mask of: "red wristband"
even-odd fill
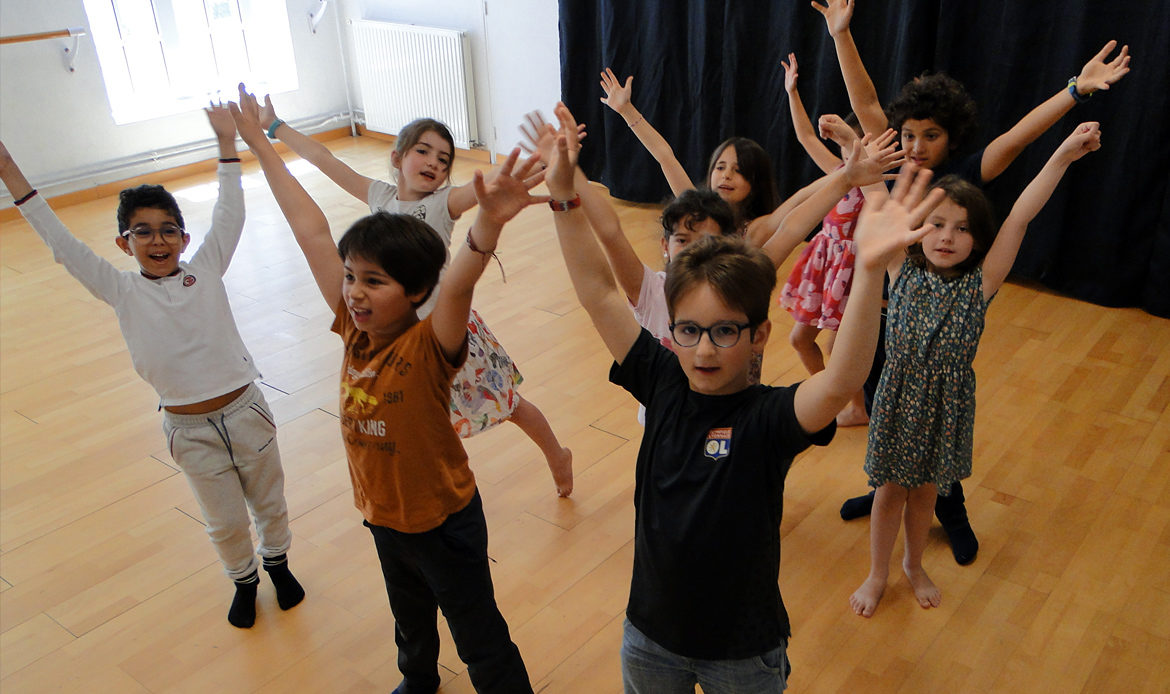
[[[580,194],[569,200],[550,200],[548,203],[551,209],[555,212],[562,212],[571,210],[580,207],[581,203]]]

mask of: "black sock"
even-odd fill
[[[947,495],[941,495],[936,499],[935,514],[941,523],[951,545],[953,555],[957,563],[964,566],[973,562],[977,554],[979,543],[971,527],[965,505],[965,495],[961,483],[957,481],[951,485]]]
[[[972,563],[976,557],[979,545],[978,541],[968,521],[960,525],[943,527],[950,542],[953,555],[957,563],[964,566]]]
[[[840,514],[843,520],[847,521],[867,516],[871,514],[874,495],[875,491],[871,490],[867,495],[851,498],[845,501],[840,510]]]
[[[255,602],[259,580],[257,573],[255,572],[242,579],[234,580],[236,592],[229,610],[228,621],[237,628],[251,628],[254,624],[256,615]]]
[[[305,591],[288,568],[287,555],[282,554],[276,557],[263,558],[263,568],[269,575],[276,590],[279,607],[283,610],[288,610],[300,603],[305,595]]]

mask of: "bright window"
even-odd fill
[[[84,0],[115,123],[120,125],[202,108],[212,99],[234,99],[237,84],[242,81],[255,93],[275,93],[295,90],[298,85],[285,0]]]

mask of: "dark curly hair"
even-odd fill
[[[428,299],[439,279],[440,271],[446,260],[446,248],[436,232],[419,219],[405,214],[394,214],[380,211],[357,220],[338,241],[338,252],[343,261],[354,256],[377,264],[391,277],[401,285],[407,295],[426,290],[425,295],[413,306],[418,307]]]
[[[953,268],[956,273],[964,274],[981,265],[997,234],[994,215],[991,204],[980,188],[956,175],[947,175],[935,182],[932,188],[940,188],[945,192],[947,198],[966,211],[968,230],[973,240],[973,247],[968,257]],[[920,242],[907,248],[907,258],[918,267],[928,267]]]
[[[681,223],[688,229],[692,231],[695,224],[710,219],[716,223],[720,230],[720,234],[726,236],[737,234],[734,213],[729,204],[725,201],[713,190],[702,188],[686,190],[664,207],[660,220],[664,238],[669,238],[677,226]]]
[[[711,156],[707,172],[706,185],[710,184],[711,177],[720,156],[727,147],[734,147],[736,153],[738,170],[750,186],[750,192],[734,211],[736,215],[737,226],[770,213],[779,205],[779,197],[770,155],[756,141],[742,137],[733,137],[726,140],[717,147]]]
[[[181,212],[175,199],[163,186],[148,184],[122,190],[119,195],[119,204],[116,212],[119,236],[129,228],[129,220],[138,209],[146,208],[162,210],[172,216],[179,227],[186,229]]]
[[[906,84],[887,110],[890,127],[900,131],[903,124],[908,119],[919,120],[930,119],[946,130],[951,147],[960,150],[968,146],[975,133],[977,118],[976,104],[961,82],[943,73],[925,73]]]

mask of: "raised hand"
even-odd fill
[[[1117,47],[1117,40],[1110,40],[1101,50],[1086,63],[1077,77],[1076,85],[1078,93],[1086,95],[1098,90],[1107,90],[1129,72],[1130,57],[1128,53],[1128,45],[1123,46],[1117,56],[1111,61],[1105,63],[1105,58]]]
[[[843,155],[848,152],[854,142],[859,139],[853,128],[849,126],[837,114],[824,114],[818,120],[818,133],[821,138],[833,141],[841,147]]]
[[[785,71],[784,87],[787,93],[791,94],[796,90],[798,75],[798,68],[796,59],[794,53],[788,53],[788,60],[787,64],[782,58],[781,63]]]
[[[600,73],[601,79],[600,85],[607,96],[600,98],[601,102],[620,114],[623,108],[631,104],[633,75],[629,76],[623,86],[611,69],[607,67],[604,71]]]
[[[259,107],[255,96],[248,92],[244,84],[238,84],[239,93],[239,103],[229,103],[229,108],[236,127],[242,139],[250,145],[264,139],[266,142],[266,135],[260,123]]]
[[[935,188],[924,196],[932,174],[929,170],[918,170],[909,165],[898,176],[894,188],[888,198],[876,200],[867,199],[854,233],[856,262],[871,270],[884,269],[889,261],[908,246],[921,240],[929,230],[922,223],[928,213],[943,200],[945,193],[942,189]]]
[[[203,109],[207,116],[209,122],[217,138],[221,140],[234,140],[236,133],[236,126],[228,106],[220,102],[209,102],[209,105]]]
[[[261,127],[267,130],[277,118],[274,108],[271,101],[270,95],[265,94],[263,105],[259,108],[259,120]]]
[[[822,14],[825,19],[828,30],[831,36],[835,36],[848,30],[854,7],[854,0],[825,0],[825,5],[821,5],[812,0],[812,7]]]
[[[543,115],[538,109],[525,114],[525,120],[518,127],[521,133],[522,138],[519,146],[529,155],[540,152],[542,164],[546,166],[552,160],[555,147],[556,130],[545,120]],[[586,127],[583,123],[577,125],[577,142],[586,138]]]
[[[566,194],[574,190],[574,176],[581,146],[578,137],[578,126],[569,109],[562,103],[558,103],[554,111],[560,126],[555,133],[555,151],[546,176],[548,186],[554,197]],[[552,126],[546,126],[546,130],[552,132]]]
[[[548,200],[548,196],[530,196],[529,191],[544,179],[544,172],[537,169],[541,157],[538,153],[519,163],[521,149],[516,147],[488,180],[481,171],[476,171],[473,178],[473,189],[479,205],[479,219],[489,219],[500,227],[527,206]]]
[[[1057,149],[1057,156],[1064,161],[1070,163],[1079,159],[1088,153],[1101,148],[1101,134],[1098,122],[1086,122],[1078,125],[1070,135]]]
[[[854,141],[844,166],[845,177],[851,186],[864,187],[884,180],[897,178],[893,175],[885,176],[885,171],[902,165],[905,160],[903,153],[898,150],[897,133],[891,129],[879,136],[867,135],[862,139]]]

